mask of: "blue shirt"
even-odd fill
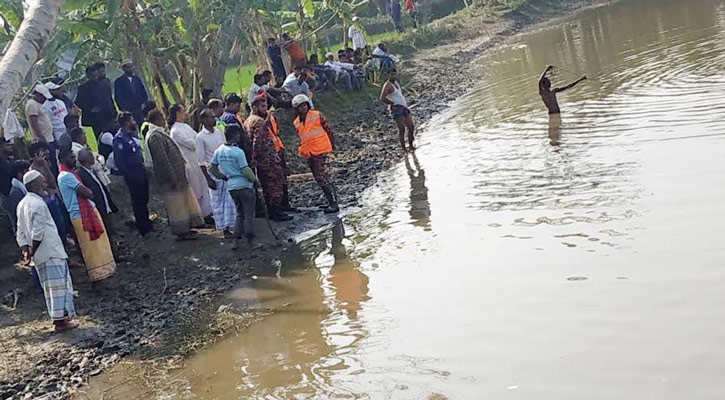
[[[224,128],[226,128],[226,125],[233,124],[241,125],[235,114],[231,112],[225,110],[224,112],[219,119],[220,120],[224,123]],[[224,134],[224,132],[223,128],[219,130],[223,132]]]
[[[81,218],[80,209],[78,199],[77,188],[81,183],[71,172],[61,171],[58,176],[58,186],[62,196],[66,209],[67,209],[71,219]]]
[[[139,170],[139,168],[143,169],[144,161],[141,149],[139,145],[133,137],[134,132],[125,132],[121,130],[114,136],[113,143],[113,152],[115,165],[119,172],[123,175],[129,174]]]
[[[218,165],[222,173],[228,177],[228,184],[229,190],[248,188],[253,188],[253,182],[249,181],[242,173],[242,169],[249,167],[243,150],[236,146],[224,144],[215,151],[211,163],[213,165]]]

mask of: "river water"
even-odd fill
[[[231,293],[229,303],[274,313],[243,332],[199,353],[165,379],[140,382],[119,371],[93,382],[87,396],[111,398],[278,399],[721,399],[725,397],[725,248],[723,223],[725,214],[725,0],[630,0],[591,10],[530,33],[481,59],[475,67],[480,79],[471,91],[421,129],[419,151],[382,177],[378,185],[364,194],[364,204],[285,257],[281,271],[272,270]],[[560,66],[553,85],[562,85],[584,73],[592,79],[559,96],[564,121],[559,135],[549,133],[547,114],[537,94],[537,77],[548,63]]]

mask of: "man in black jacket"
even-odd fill
[[[116,118],[117,112],[113,100],[110,80],[106,77],[105,68],[105,64],[99,62],[86,68],[87,82],[79,86],[75,101],[82,111],[82,126],[91,126],[97,139],[110,122]]]
[[[107,231],[110,241],[115,253],[116,242],[114,232],[114,227],[112,215],[118,212],[118,210],[112,199],[108,189],[95,174],[91,167],[96,161],[91,151],[87,149],[79,150],[77,158],[79,165],[76,170],[81,179],[82,184],[91,190],[93,194],[92,200],[100,214]]]
[[[122,65],[123,75],[115,80],[114,85],[114,90],[115,100],[119,110],[130,112],[139,126],[144,122],[144,115],[142,109],[143,104],[148,101],[148,95],[145,87],[142,81],[139,77],[134,75],[134,63],[130,60],[125,60]]]

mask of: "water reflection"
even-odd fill
[[[430,218],[431,212],[430,203],[428,197],[428,189],[426,185],[425,170],[421,167],[415,152],[408,153],[404,160],[406,169],[410,182],[410,207],[409,211],[410,217],[414,220],[413,225],[421,227],[425,230],[430,230]],[[412,159],[413,164],[411,167],[411,159]]]
[[[271,312],[263,321],[192,358],[185,369],[166,382],[183,381],[198,400],[363,398],[368,399],[484,398],[559,399],[718,399],[725,395],[725,357],[724,336],[725,248],[722,244],[725,194],[725,140],[714,135],[725,129],[725,0],[632,0],[595,10],[521,37],[519,43],[496,53],[480,66],[476,88],[429,124],[421,135],[431,144],[417,151],[426,172],[412,153],[399,167],[385,173],[380,184],[366,192],[362,209],[337,222],[284,263],[280,278],[268,273],[238,292],[238,299],[248,298],[253,311]],[[575,88],[562,99],[564,130],[547,138],[546,112],[536,90],[536,78],[547,63],[600,79]],[[172,391],[156,398],[181,398]],[[552,138],[566,145],[551,147]]]
[[[291,248],[282,259],[282,268],[277,272],[273,267],[245,286],[237,289],[229,296],[236,304],[270,314],[263,324],[253,324],[245,333],[217,345],[192,360],[183,376],[188,380],[192,395],[207,398],[265,398],[286,399],[338,396],[346,393],[333,383],[334,374],[351,367],[360,368],[352,352],[367,335],[362,324],[356,321],[363,304],[370,299],[368,295],[369,278],[359,270],[359,263],[349,253],[344,222],[337,217],[328,231],[298,247]]]
[[[342,219],[338,218],[335,222],[332,229],[331,254],[333,254],[335,260],[331,270],[329,281],[332,287],[335,291],[335,298],[339,307],[341,307],[346,313],[348,318],[352,320],[356,319],[362,303],[369,300],[368,293],[368,285],[369,281],[367,276],[359,270],[360,263],[352,259],[347,255],[347,250],[343,241],[345,237],[345,230]]]

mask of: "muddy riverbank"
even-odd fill
[[[81,270],[72,270],[78,295],[76,306],[83,328],[64,335],[51,335],[42,299],[28,284],[27,275],[14,269],[12,273],[2,272],[2,294],[21,287],[16,310],[10,310],[16,296],[6,297],[0,323],[0,398],[64,398],[72,394],[88,379],[127,355],[173,365],[175,360],[231,332],[242,329],[266,313],[226,312],[214,302],[243,278],[254,276],[256,271],[273,264],[286,243],[273,241],[262,220],[258,220],[258,231],[265,235],[266,249],[250,257],[243,252],[232,253],[218,233],[203,229],[201,239],[192,245],[181,245],[165,232],[141,242],[126,232],[126,244],[118,275],[109,288],[90,293]],[[418,52],[404,61],[403,68],[415,117],[420,125],[469,88],[475,77],[466,72],[468,63],[485,51],[534,23],[578,9],[592,2],[562,1],[556,9],[541,10],[528,6],[494,19],[489,16],[454,16],[435,23],[434,27],[447,24],[445,32],[457,32],[447,44]],[[394,127],[377,98],[377,87],[352,98],[342,98],[335,95],[322,95],[317,104],[328,116],[337,135],[337,150],[332,162],[342,203],[354,207],[362,190],[376,183],[377,174],[401,160]],[[291,182],[293,203],[308,210],[297,216],[294,223],[273,225],[277,233],[285,238],[291,238],[328,221],[312,208],[322,202],[321,194],[309,176],[301,175]],[[284,133],[289,152],[297,148],[296,138],[288,127]],[[295,157],[291,157],[294,172],[302,174],[308,169]],[[11,246],[3,250],[3,254],[14,254]]]

